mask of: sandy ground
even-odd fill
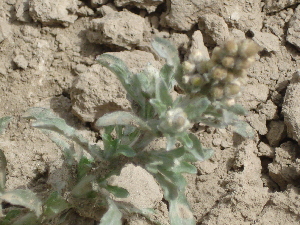
[[[215,154],[210,160],[196,164],[198,171],[197,175],[187,175],[189,183],[186,193],[194,213],[198,225],[230,224],[291,225],[300,223],[300,100],[300,74],[299,70],[300,58],[300,1],[252,0],[243,1],[235,0],[228,1],[176,0],[39,0],[0,0],[0,117],[9,115],[14,117],[5,134],[1,136],[0,145],[8,160],[7,177],[7,189],[29,188],[44,197],[55,189],[63,192],[67,189],[68,172],[65,168],[60,151],[51,141],[38,130],[31,128],[29,123],[20,116],[31,106],[40,106],[50,108],[92,141],[99,141],[99,132],[92,127],[97,118],[110,111],[131,109],[125,97],[125,93],[113,74],[95,62],[95,57],[105,52],[110,52],[124,60],[131,70],[137,72],[149,62],[159,68],[162,63],[153,52],[149,43],[154,36],[166,37],[178,47],[182,59],[187,57],[190,49],[205,44],[209,53],[216,46],[231,38],[240,39],[251,38],[263,48],[249,72],[249,80],[239,100],[250,112],[246,119],[256,132],[254,140],[246,140],[232,133],[231,129],[218,129],[197,125],[195,131],[205,146],[215,149]],[[113,182],[130,190],[131,196],[126,200],[138,207],[151,207],[160,211],[160,220],[166,224],[167,207],[160,190],[152,177],[139,167],[129,165],[122,171],[121,178],[116,178]],[[82,206],[82,211],[73,213],[66,224],[83,225],[95,225],[95,217],[88,215],[92,205]],[[143,218],[134,216],[126,219],[125,224],[134,225],[149,225]],[[150,148],[155,148],[161,145],[156,141]]]

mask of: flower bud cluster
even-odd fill
[[[255,60],[255,56],[260,48],[254,41],[247,39],[237,43],[236,41],[232,40],[227,41],[222,47],[216,47],[213,51],[210,59],[205,58],[202,53],[198,50],[192,52],[187,61],[183,62],[183,66],[184,74],[182,82],[191,87],[192,92],[197,93],[203,90],[207,91],[208,89],[210,99],[224,102],[228,105],[232,105],[235,104],[235,97],[240,93],[242,85],[245,84],[247,77],[247,70]]]
[[[182,108],[174,108],[176,109],[171,109],[166,112],[166,116],[159,126],[159,128],[162,132],[171,133],[179,133],[184,132],[188,129],[190,128],[191,124],[187,117],[187,115],[183,110]]]

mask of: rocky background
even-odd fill
[[[194,130],[205,146],[215,149],[215,155],[208,161],[196,163],[198,174],[186,176],[189,181],[187,194],[198,225],[235,224],[258,224],[262,225],[275,224],[300,224],[300,69],[300,0],[250,0],[212,1],[196,0],[0,0],[0,116],[15,116],[5,134],[1,136],[0,145],[8,160],[8,173],[7,189],[29,188],[45,198],[54,188],[64,192],[69,178],[60,151],[52,142],[39,131],[31,128],[29,123],[20,116],[31,106],[40,106],[50,108],[92,141],[99,142],[99,132],[93,128],[94,121],[107,112],[118,110],[130,110],[130,105],[125,97],[125,93],[113,74],[95,62],[95,56],[108,52],[123,59],[132,70],[136,72],[140,70],[149,62],[158,67],[163,63],[152,50],[149,43],[154,36],[166,37],[177,46],[182,58],[185,59],[192,48],[200,48],[208,54],[216,46],[231,38],[240,39],[251,38],[263,48],[249,73],[249,82],[245,87],[239,101],[249,110],[249,115],[245,118],[256,131],[255,140],[244,140],[229,129],[216,129],[198,124],[194,125]],[[130,190],[131,196],[125,200],[141,208],[156,208],[160,213],[158,219],[167,224],[167,207],[160,189],[151,176],[139,167],[129,165],[122,172],[121,177],[115,178],[113,182]],[[82,212],[73,212],[66,224],[84,225],[93,225],[98,219],[89,215],[92,205],[82,206]],[[138,216],[133,216],[126,219],[123,224],[134,225],[146,225],[150,223]],[[155,148],[161,145],[156,141],[150,148]]]

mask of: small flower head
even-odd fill
[[[183,69],[184,72],[188,74],[194,73],[196,68],[196,67],[195,63],[191,63],[190,61],[184,61],[182,65]]]
[[[239,46],[239,56],[244,57],[242,58],[247,58],[252,57],[256,55],[260,49],[260,46],[258,45],[253,41],[249,39],[245,39],[247,40],[242,41]]]
[[[227,75],[227,71],[224,67],[220,66],[217,66],[213,68],[212,71],[211,75],[213,79],[218,80],[223,80]]]
[[[190,129],[191,124],[187,117],[187,115],[183,110],[182,108],[176,108],[174,109],[170,109],[166,114],[165,120],[160,124],[158,128],[163,132],[172,133],[177,134],[175,133],[180,133],[186,131],[189,127]]]

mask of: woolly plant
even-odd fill
[[[230,125],[234,126],[237,133],[246,138],[252,137],[253,133],[249,125],[238,118],[247,113],[235,100],[240,94],[247,77],[247,70],[253,61],[259,49],[257,45],[249,39],[240,42],[228,41],[223,46],[214,48],[210,59],[203,56],[199,50],[193,51],[185,62],[181,63],[176,48],[166,40],[161,38],[155,38],[152,44],[155,51],[166,60],[166,64],[159,70],[149,64],[142,72],[135,74],[131,73],[123,61],[109,54],[104,54],[97,57],[97,62],[111,70],[118,78],[125,89],[132,104],[132,112],[119,111],[106,114],[95,122],[95,127],[104,128],[102,136],[103,148],[95,143],[90,143],[86,140],[74,129],[48,109],[38,108],[32,108],[28,110],[24,117],[35,120],[32,125],[40,129],[54,141],[62,150],[65,159],[70,168],[76,168],[77,179],[74,185],[69,188],[69,194],[74,199],[87,199],[105,210],[98,213],[101,225],[122,225],[122,214],[139,213],[156,223],[161,224],[149,217],[150,210],[134,208],[114,199],[112,195],[119,198],[128,197],[128,191],[120,187],[110,185],[107,179],[113,175],[119,175],[121,170],[130,162],[140,166],[149,172],[156,180],[164,192],[164,197],[168,202],[170,225],[192,225],[196,222],[185,195],[185,188],[187,184],[183,174],[188,173],[195,174],[198,170],[192,163],[209,159],[213,154],[213,150],[204,148],[198,138],[191,130],[193,124],[198,123],[219,128],[224,128]],[[64,199],[56,192],[50,200],[54,210],[51,211],[51,215],[45,214],[49,208],[45,203],[39,212],[28,206],[31,211],[35,211],[35,222],[29,224],[38,224],[49,220],[55,215],[60,215],[67,210],[77,207],[68,199]],[[149,145],[154,139],[165,138],[167,144],[160,149],[152,150],[147,150]],[[180,92],[175,98],[171,94],[175,86]]]

